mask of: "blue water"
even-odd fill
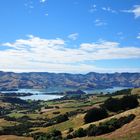
[[[20,99],[29,100],[27,99],[34,100],[42,100],[46,101],[56,99],[62,98],[64,96],[56,95],[51,95],[39,94],[35,95],[37,94],[29,96],[20,97]]]
[[[28,100],[26,99],[37,100],[44,100],[44,101],[56,99],[63,97],[64,96],[57,95],[58,92],[70,91],[71,90],[77,90],[75,89],[66,88],[58,87],[51,87],[47,89],[20,89],[17,91],[2,91],[2,93],[31,93],[35,95],[20,97],[22,99]],[[100,94],[101,92],[104,93],[112,93],[118,90],[127,89],[127,87],[112,87],[114,88],[100,89],[86,90],[82,90],[84,91],[88,94]],[[56,95],[48,95],[45,93],[56,93]]]

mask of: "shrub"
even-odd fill
[[[41,132],[33,134],[33,136],[34,140],[61,140],[62,138],[61,134],[62,136],[61,131],[57,130],[54,130],[50,133],[43,133]]]
[[[73,133],[73,137],[82,137],[86,136],[86,131],[82,128],[80,128]]]
[[[53,114],[60,114],[60,111],[55,111],[57,112],[53,112]]]
[[[91,125],[86,129],[87,135],[88,136],[95,136],[98,128],[97,127],[96,125]]]
[[[62,136],[61,131],[54,129],[50,134],[52,137],[61,136],[61,134]]]
[[[57,122],[55,123],[60,123],[68,120],[68,116],[65,114],[61,115],[60,115],[54,118],[54,120]]]
[[[84,118],[85,123],[88,123],[100,120],[107,117],[108,115],[107,111],[105,109],[101,108],[94,108],[90,110],[86,113],[86,114]]]
[[[68,134],[69,133],[73,132],[73,128],[71,126],[68,130]]]
[[[67,139],[72,139],[73,137],[73,135],[72,134],[68,134],[66,138]]]

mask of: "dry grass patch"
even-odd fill
[[[3,119],[0,119],[0,129],[2,129],[2,127],[7,126],[12,126],[19,123],[12,121],[7,121]]]
[[[11,135],[2,135],[4,136],[0,136],[0,140],[33,140],[33,138],[29,137],[22,137]]]
[[[136,88],[132,89],[131,93],[136,95],[140,95],[140,88]]]

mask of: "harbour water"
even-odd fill
[[[62,92],[66,91],[77,90],[75,89],[66,88],[60,87],[51,87],[47,89],[20,89],[16,91],[2,91],[2,93],[10,93],[8,94],[12,93],[10,94],[15,93],[32,93],[33,95],[21,97],[20,98],[25,100],[29,99],[34,100],[44,100],[44,101],[56,99],[63,97],[62,95],[58,95],[56,94]],[[86,90],[82,90],[88,94],[93,94],[97,93],[95,94],[106,93],[112,93],[118,90],[127,89],[127,87],[112,87],[114,88],[100,89]],[[51,95],[46,93],[57,93],[53,95]]]

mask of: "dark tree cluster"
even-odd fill
[[[114,92],[113,94],[112,92],[112,95],[116,95],[114,96],[119,95],[131,95],[131,93],[132,89],[122,89],[124,90],[119,90]]]
[[[111,97],[104,102],[103,107],[112,112],[119,112],[117,111],[132,109],[138,106],[139,104],[137,96],[133,95],[126,95],[128,96],[123,96],[123,97],[119,99],[117,98],[113,98]]]
[[[92,108],[94,109],[90,109],[86,114],[84,118],[85,123],[88,123],[100,120],[105,118],[108,117],[108,114],[106,110],[102,108]]]
[[[1,97],[2,102],[7,102],[13,104],[18,104],[23,105],[27,104],[27,101],[20,99],[21,98],[11,97],[6,96],[2,98]]]

